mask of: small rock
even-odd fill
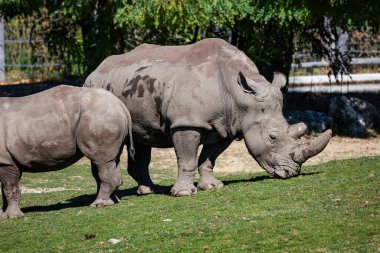
[[[333,129],[336,133],[353,137],[359,137],[363,138],[368,137],[369,130],[375,128],[379,126],[379,115],[375,107],[371,104],[363,100],[353,97],[340,96],[342,97],[335,97],[331,99],[329,111],[330,116],[333,118]]]
[[[124,240],[121,238],[120,239],[112,238],[113,239],[109,239],[107,242],[111,244],[116,244],[121,242],[122,241]]]

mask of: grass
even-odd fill
[[[0,221],[0,252],[375,252],[380,250],[380,157],[330,162],[322,165],[305,167],[299,177],[286,180],[271,179],[265,173],[237,174],[227,175],[219,177],[225,182],[225,187],[214,191],[200,192],[193,197],[175,198],[168,195],[170,187],[174,182],[176,173],[172,171],[164,171],[154,168],[152,174],[154,181],[162,186],[163,194],[135,196],[136,184],[124,173],[125,182],[118,194],[122,199],[122,203],[110,207],[93,209],[87,206],[94,198],[95,184],[88,165],[74,166],[61,171],[37,174],[24,174],[22,184],[28,188],[47,187],[66,187],[67,191],[38,194],[22,194],[22,209],[26,216],[21,219]],[[106,242],[112,238],[122,239],[120,243],[112,244]]]

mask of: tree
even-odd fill
[[[49,22],[50,22],[48,31],[46,35],[46,39],[50,44],[50,48],[62,54],[62,57],[76,57],[74,56],[82,53],[85,67],[85,74],[93,71],[103,59],[112,54],[120,53],[124,52],[125,47],[124,38],[124,34],[120,29],[115,26],[113,19],[116,5],[116,1],[82,0],[69,0],[61,3],[56,1],[46,1],[45,5],[48,11]]]
[[[5,79],[5,48],[4,31],[4,20],[2,16],[0,14],[0,81],[4,81]]]
[[[210,0],[206,1],[198,0],[172,0],[168,1],[154,0],[149,1],[135,0],[124,0],[122,5],[118,9],[115,16],[115,20],[117,25],[125,30],[134,31],[138,37],[145,42],[149,42],[163,44],[185,44],[194,42],[205,37],[206,30],[212,26],[225,27],[231,27],[234,22],[234,18],[238,15],[237,5],[233,1],[227,0]]]
[[[276,1],[258,0],[149,0],[103,0],[68,0],[64,1],[44,0],[0,0],[0,12],[7,18],[17,15],[37,15],[47,22],[45,37],[51,51],[59,54],[69,68],[72,61],[82,61],[88,74],[108,55],[125,52],[144,42],[162,44],[188,44],[207,37],[220,37],[241,49],[258,65],[260,72],[270,80],[274,71],[279,71],[288,75],[291,67],[293,52],[305,46],[311,47],[313,54],[324,57],[330,61],[331,73],[335,75],[350,72],[349,63],[350,59],[335,46],[339,33],[355,26],[378,26],[380,9],[378,1],[332,0],[280,0]]]
[[[44,36],[51,52],[60,56],[67,68],[67,73],[71,72],[72,63],[82,63],[85,67],[85,73],[90,73],[106,57],[112,54],[124,52],[125,48],[124,38],[125,34],[114,23],[114,19],[117,1],[84,0],[68,0],[64,1],[44,0],[0,0],[0,12],[7,18],[30,15],[36,16],[40,22],[46,23]]]
[[[328,59],[330,64],[331,73],[335,75],[348,73],[350,69],[350,58],[338,49],[335,45],[341,31],[347,31],[351,26],[374,25],[379,25],[379,20],[377,16],[380,10],[378,1],[322,0],[305,0],[301,1],[289,0],[268,1],[264,0],[227,0],[223,1],[213,0],[205,1],[199,0],[147,1],[133,0],[124,2],[117,12],[115,17],[117,25],[133,30],[145,30],[143,40],[164,44],[170,43],[179,44],[194,42],[200,38],[217,36],[225,39],[247,53],[254,61],[260,70],[270,80],[274,71],[279,71],[289,75],[294,51],[305,46],[311,47],[313,54]]]

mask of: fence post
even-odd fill
[[[5,80],[5,35],[4,24],[4,20],[2,16],[0,16],[0,82]]]

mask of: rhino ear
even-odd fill
[[[240,72],[239,73],[237,81],[243,90],[244,92],[254,94],[254,95],[257,94],[258,90],[258,87],[255,87],[255,82],[250,80],[249,85],[248,82],[244,75]]]
[[[277,72],[275,72],[274,75],[273,79],[272,84],[273,85],[279,88],[280,89],[285,86],[287,80],[285,75],[281,73]]]

